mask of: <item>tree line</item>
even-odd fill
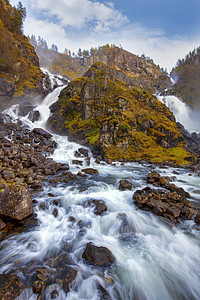
[[[18,35],[23,33],[22,32],[23,22],[27,14],[26,9],[22,4],[21,2],[18,2],[17,7],[15,6],[12,7],[8,0],[0,0],[0,19],[2,20],[4,27],[14,34]]]

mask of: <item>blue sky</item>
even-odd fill
[[[182,58],[191,50],[196,47],[200,46],[200,0],[113,0],[59,0],[55,1],[49,0],[20,0],[27,9],[28,14],[24,26],[24,32],[27,36],[32,34],[42,36],[47,42],[49,46],[56,43],[61,53],[66,48],[71,50],[77,52],[78,48],[87,49],[108,43],[118,45],[131,52],[139,55],[144,54],[154,59],[155,63],[169,70],[175,65],[178,58]],[[12,5],[16,5],[19,1],[11,0]]]

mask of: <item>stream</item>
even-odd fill
[[[164,222],[155,215],[138,209],[133,203],[133,195],[136,190],[150,186],[146,181],[147,176],[151,171],[151,165],[133,163],[97,164],[88,148],[69,141],[67,137],[53,134],[53,139],[59,144],[51,157],[57,162],[69,164],[71,172],[76,174],[87,166],[88,160],[83,156],[78,159],[83,161],[83,166],[75,165],[71,162],[77,158],[73,155],[81,147],[89,150],[90,167],[97,169],[99,173],[65,183],[53,184],[47,180],[44,185],[44,189],[33,196],[38,202],[34,207],[38,222],[36,225],[21,232],[9,235],[0,245],[0,273],[6,273],[11,272],[26,281],[28,286],[17,299],[22,300],[38,300],[38,295],[33,293],[29,280],[36,267],[47,267],[53,272],[55,267],[52,262],[59,258],[67,265],[69,260],[74,269],[78,271],[76,279],[71,283],[68,294],[59,286],[59,282],[55,282],[46,288],[42,299],[95,300],[101,299],[128,300],[200,300],[200,233],[194,225],[194,221],[185,221],[176,226]],[[155,165],[155,170],[163,176],[169,176],[174,178],[174,182],[178,187],[182,187],[191,194],[191,202],[200,207],[200,177],[186,169],[176,169],[176,176],[173,168],[160,168]],[[40,112],[40,120],[33,123],[28,119],[28,115],[24,117],[19,116],[17,104],[4,112],[11,116],[13,120],[19,119],[31,129],[35,127],[40,127],[46,130],[46,122],[50,114],[49,106],[54,103],[63,87],[58,87],[41,102],[36,109]],[[88,242],[91,242],[97,246],[103,246],[109,249],[116,259],[116,263],[112,266],[105,269],[89,266],[82,258],[82,254]],[[84,204],[93,199],[104,201],[108,210],[101,215],[95,215],[93,207]],[[119,181],[126,178],[133,184],[133,191],[119,191]],[[56,206],[58,213],[56,217],[52,214],[55,207],[53,199],[58,201],[60,205]],[[106,296],[99,293],[99,284],[106,292]],[[40,203],[45,203],[46,210],[40,209]],[[51,290],[57,290],[56,296],[52,298]]]

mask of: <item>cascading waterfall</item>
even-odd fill
[[[163,103],[172,111],[176,118],[176,121],[181,123],[189,132],[200,132],[200,112],[196,111],[195,111],[190,108],[183,102],[178,98],[177,97],[172,95],[166,96],[159,96],[158,94],[157,98]]]
[[[20,234],[12,235],[1,243],[0,254],[0,273],[15,272],[28,269],[33,270],[35,265],[51,267],[52,262],[58,257],[66,254],[73,263],[73,267],[79,272],[67,295],[55,282],[45,290],[45,299],[51,299],[50,293],[52,289],[57,290],[58,295],[55,299],[84,300],[97,300],[102,298],[98,291],[99,285],[106,290],[110,298],[102,299],[150,300],[196,300],[200,298],[200,285],[199,232],[193,228],[194,221],[187,221],[183,223],[182,228],[177,226],[172,227],[164,223],[157,217],[148,212],[141,211],[134,206],[132,198],[134,191],[146,187],[146,177],[150,170],[150,166],[133,163],[110,165],[100,165],[96,164],[90,152],[91,165],[97,169],[100,173],[84,178],[80,178],[73,183],[46,184],[43,191],[37,194],[38,204],[34,207],[37,214],[38,225]],[[89,266],[82,260],[82,254],[88,241],[98,246],[104,246],[111,250],[116,259],[116,263],[114,267],[103,270]],[[55,161],[69,163],[72,171],[77,173],[82,167],[73,165],[71,161],[75,159],[74,154],[80,145],[68,141],[67,137],[53,135],[58,145],[52,157]],[[58,88],[46,97],[41,105],[36,108],[40,113],[41,119],[33,124],[27,117],[19,117],[17,108],[13,107],[5,112],[15,119],[19,118],[32,128],[39,126],[45,128],[45,124],[49,114],[49,106],[56,101],[62,88]],[[178,169],[175,184],[184,188],[191,193],[192,201],[199,203],[200,199],[199,189],[200,177],[190,177],[186,169]],[[94,209],[84,204],[91,199],[103,200],[107,207],[107,211],[101,216],[94,215]],[[135,188],[131,191],[119,191],[118,187],[120,179],[128,178]],[[37,300],[37,295],[33,293],[31,288],[26,288],[17,300]],[[52,212],[54,208],[53,199],[57,199],[60,204],[57,217],[53,216]],[[172,176],[173,168],[158,170],[162,175]],[[40,203],[45,201],[47,210],[40,210]],[[69,221],[73,218],[74,222]]]

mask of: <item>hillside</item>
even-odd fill
[[[187,163],[186,158],[190,155],[185,151],[183,138],[176,124],[175,119],[170,110],[147,91],[130,85],[124,81],[124,73],[100,63],[95,63],[83,76],[76,79],[69,84],[61,93],[58,101],[50,107],[52,114],[48,121],[48,125],[54,132],[68,135],[70,139],[89,145],[93,148],[93,153],[101,158],[107,158],[115,160],[130,161],[144,159],[148,159],[155,162],[170,161],[178,163]]]
[[[41,94],[43,89],[42,84],[42,79],[44,76],[39,67],[39,61],[33,46],[29,42],[27,38],[23,35],[22,30],[23,20],[26,15],[26,10],[19,3],[17,8],[10,5],[8,1],[0,0],[0,100],[1,106],[10,101],[10,97],[17,97],[34,94]]]
[[[187,54],[185,58],[177,62],[177,66],[173,69],[171,73],[171,77],[175,80],[176,83],[173,87],[173,92],[179,97],[186,103],[191,105],[199,109],[200,109],[200,54],[200,47],[199,47],[188,54]]]
[[[157,91],[163,91],[166,87],[170,85],[170,81],[165,72],[155,65],[152,60],[137,56],[125,50],[114,45],[107,45],[97,48],[92,48],[89,56],[89,50],[87,55],[82,55],[81,57],[58,53],[58,52],[34,44],[37,54],[39,57],[41,66],[48,69],[55,74],[59,74],[68,78],[72,80],[78,77],[83,75],[95,62],[100,62],[115,69],[123,72],[129,79],[130,84],[135,86],[139,88],[143,88],[154,94]]]

